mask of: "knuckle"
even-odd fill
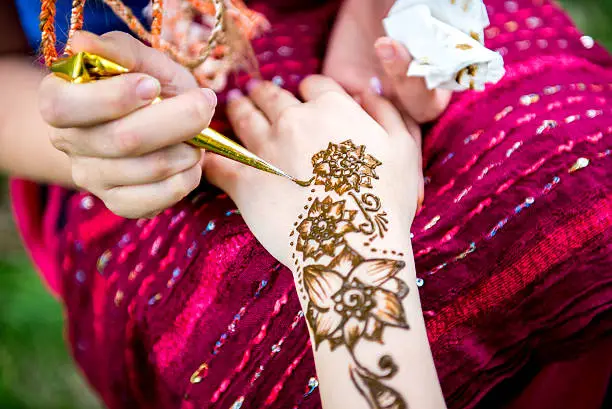
[[[49,139],[52,145],[57,149],[64,152],[68,152],[69,148],[69,144],[67,138],[66,140],[65,132],[61,130],[56,128],[52,128],[49,132]]]
[[[302,114],[299,106],[289,106],[280,114],[276,123],[277,129],[281,135],[289,135],[293,134],[301,119]]]
[[[117,156],[129,156],[137,153],[140,147],[143,138],[135,131],[124,126],[116,124],[111,131],[112,148]]]
[[[165,151],[161,151],[152,154],[151,158],[152,164],[152,171],[155,177],[161,178],[166,177],[172,174],[173,167],[173,163],[169,154]]]
[[[90,175],[86,167],[82,165],[77,164],[73,164],[72,169],[72,177],[73,181],[77,187],[88,190],[91,188],[90,183]]]
[[[320,102],[326,104],[343,104],[346,102],[347,98],[343,95],[336,91],[330,90],[329,90],[322,93],[319,98]]]

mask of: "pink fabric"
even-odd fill
[[[612,368],[609,346],[612,338],[612,222],[611,137],[612,59],[599,45],[589,48],[563,12],[545,0],[487,1],[493,25],[486,31],[488,45],[505,55],[508,73],[503,81],[481,93],[468,92],[455,95],[451,107],[424,137],[426,200],[411,229],[421,296],[430,343],[449,408],[552,408],[561,396],[570,405],[569,385],[589,399],[570,400],[576,409],[600,408]],[[112,215],[101,202],[84,193],[72,194],[64,207],[60,205],[64,193],[50,194],[45,207],[37,199],[35,186],[15,181],[13,191],[17,217],[33,256],[54,288],[58,288],[67,311],[68,333],[75,358],[109,408],[320,408],[319,392],[308,384],[316,375],[306,329],[290,273],[279,265],[255,240],[229,198],[205,184],[184,201],[152,220],[125,220]],[[264,75],[294,91],[301,78],[319,70],[335,6],[315,1],[250,2],[270,17],[274,30],[254,43]],[[213,126],[227,133],[229,127],[221,114]],[[588,381],[578,382],[573,371],[588,371]],[[241,87],[247,79],[239,76],[235,83]]]

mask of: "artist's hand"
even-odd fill
[[[71,84],[53,75],[44,78],[40,90],[40,109],[43,117],[53,128],[50,138],[56,148],[66,153],[71,159],[73,180],[77,187],[90,191],[104,201],[109,209],[119,215],[132,218],[151,216],[174,204],[200,184],[203,157],[201,151],[183,143],[208,126],[216,105],[216,96],[211,90],[199,88],[189,71],[169,59],[166,55],[143,44],[127,34],[114,32],[100,37],[83,32],[75,35],[73,41],[74,52],[87,51],[109,59],[127,67],[131,73],[91,83]],[[149,105],[159,94],[168,99],[154,105]]]
[[[419,131],[416,124],[407,129],[405,120],[390,102],[372,93],[363,95],[363,109],[334,81],[324,76],[311,76],[301,83],[301,94],[306,102],[302,103],[290,93],[269,82],[261,82],[251,87],[249,98],[236,91],[231,91],[228,98],[228,115],[236,133],[248,149],[299,179],[308,180],[313,176],[313,155],[328,149],[330,143],[337,144],[351,140],[357,150],[363,145],[366,153],[382,162],[378,167],[364,158],[377,176],[370,180],[376,184],[376,194],[385,200],[385,209],[389,209],[390,223],[406,240],[417,205],[418,179],[418,147],[415,139]],[[312,188],[322,189],[320,184],[313,183],[311,187],[301,187],[286,179],[260,171],[212,154],[206,161],[205,172],[207,179],[228,193],[236,203],[248,225],[263,245],[280,261],[287,264],[289,243],[294,240],[288,236],[297,217],[305,212],[304,207]],[[347,176],[345,182],[360,185],[362,193],[370,172],[364,164],[354,174]],[[331,180],[329,195],[347,194],[343,192],[338,193]],[[330,170],[328,164],[316,169],[323,175]]]
[[[429,122],[436,119],[446,108],[450,100],[451,92],[446,90],[428,90],[423,78],[406,76],[412,58],[404,46],[396,41],[384,36],[382,22],[395,0],[346,0],[337,18],[329,44],[323,70],[323,73],[335,79],[353,95],[358,95],[368,88],[376,88],[395,103],[397,107],[419,123]]]

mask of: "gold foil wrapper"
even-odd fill
[[[85,52],[81,52],[72,56],[58,60],[51,67],[51,71],[60,77],[73,83],[85,83],[130,72],[125,67],[99,56]],[[298,180],[249,151],[242,146],[223,135],[210,128],[207,128],[187,142],[191,145],[212,152],[254,168],[287,178],[302,186],[306,183]],[[159,97],[155,102],[160,102]]]

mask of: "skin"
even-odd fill
[[[247,148],[303,179],[308,179],[312,174],[311,156],[327,148],[329,143],[338,144],[349,138],[357,145],[364,145],[369,153],[382,163],[376,170],[378,177],[370,191],[381,200],[388,215],[389,227],[384,236],[373,242],[378,248],[402,249],[401,261],[405,266],[395,276],[407,283],[411,291],[401,303],[411,330],[403,328],[387,328],[382,343],[361,342],[355,351],[366,362],[372,362],[385,355],[390,355],[399,366],[397,374],[384,383],[401,394],[401,398],[410,408],[427,409],[441,409],[445,407],[428,343],[415,281],[416,277],[410,241],[408,233],[417,207],[419,148],[415,138],[406,127],[406,118],[387,100],[371,93],[363,93],[361,106],[336,82],[325,76],[311,76],[301,84],[302,103],[290,93],[268,82],[251,82],[249,97],[233,93],[228,106],[228,116],[234,128]],[[218,156],[211,156],[204,165],[207,179],[228,193],[237,205],[250,228],[262,245],[276,258],[292,270],[298,291],[304,286],[296,268],[310,264],[300,258],[295,264],[291,255],[297,253],[289,233],[301,214],[309,196],[321,200],[330,193],[317,186],[301,187],[285,179],[260,172]],[[347,348],[332,349],[326,342],[314,351],[324,409],[354,408],[359,409],[374,408],[355,388],[348,371],[352,359]],[[370,254],[359,234],[346,236],[352,247],[363,254]],[[308,312],[308,299],[300,298],[304,312]],[[273,216],[273,221],[261,215],[267,213]],[[348,196],[340,196],[339,200],[349,200]]]

